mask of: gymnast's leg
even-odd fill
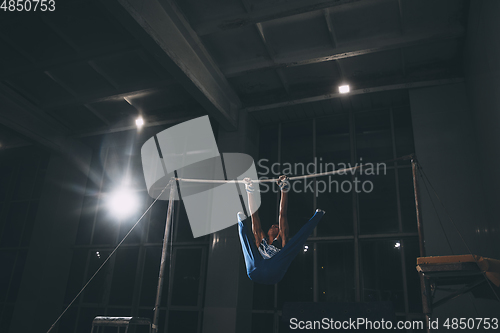
[[[283,249],[271,258],[266,261],[265,264],[269,264],[272,268],[273,274],[270,274],[269,281],[275,281],[274,283],[279,282],[283,277],[292,261],[302,249],[307,239],[319,222],[325,213],[324,211],[318,209],[312,218],[299,230],[297,234],[288,241]]]
[[[250,218],[247,218],[241,211],[238,215],[238,221],[239,235],[245,261],[248,276],[254,271],[258,265],[260,261],[264,260],[260,254],[256,246],[255,242],[254,237],[250,229],[249,222],[250,224]]]
[[[319,222],[325,213],[323,210],[317,209],[313,217],[289,240],[284,248],[277,255],[282,254],[280,253],[285,252],[286,256],[295,256],[301,250],[307,239]]]

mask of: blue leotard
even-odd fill
[[[263,258],[255,243],[254,237],[251,228],[251,219],[240,213],[238,214],[239,234],[247,270],[247,274],[251,280],[257,283],[266,284],[274,284],[279,282],[283,277],[292,261],[302,249],[302,247],[324,214],[324,211],[317,211],[314,215],[299,231],[295,236],[291,238],[281,250],[277,251],[269,258]],[[266,240],[266,246],[270,246]]]

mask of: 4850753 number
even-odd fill
[[[494,330],[498,330],[499,326],[499,322],[498,318],[447,318],[443,325],[444,328],[453,330],[460,329],[460,330],[465,329],[471,330],[478,329],[482,329],[486,330],[490,329]]]
[[[7,11],[12,12],[19,12],[42,11],[42,12],[49,11],[55,11],[55,0],[4,0],[0,6],[0,10],[7,12]]]

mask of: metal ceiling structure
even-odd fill
[[[133,129],[135,116],[142,115],[149,126],[173,124],[207,114],[227,130],[236,130],[238,114],[244,110],[249,112],[261,123],[284,121],[340,112],[350,109],[368,109],[384,104],[408,103],[405,89],[463,81],[463,54],[469,0],[293,0],[65,0],[57,3],[55,12],[2,12],[0,18],[0,132],[3,148],[33,142],[59,151],[67,140],[78,140],[83,137]],[[351,93],[339,95],[338,86],[343,83],[350,84]]]

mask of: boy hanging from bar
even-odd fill
[[[288,193],[290,189],[290,185],[288,177],[284,176],[280,176],[277,182],[281,191],[281,195],[279,215],[279,224],[273,224],[266,233],[263,232],[254,197],[255,187],[250,178],[245,178],[245,187],[248,194],[248,201],[251,214],[251,219],[247,218],[243,212],[238,213],[239,234],[246,265],[247,273],[250,279],[257,283],[266,284],[274,284],[279,282],[284,276],[292,261],[302,249],[307,239],[325,213],[323,210],[317,209],[314,215],[298,232],[295,236],[289,239],[288,234],[288,218],[287,214],[288,198]],[[250,221],[252,230],[250,230]]]

